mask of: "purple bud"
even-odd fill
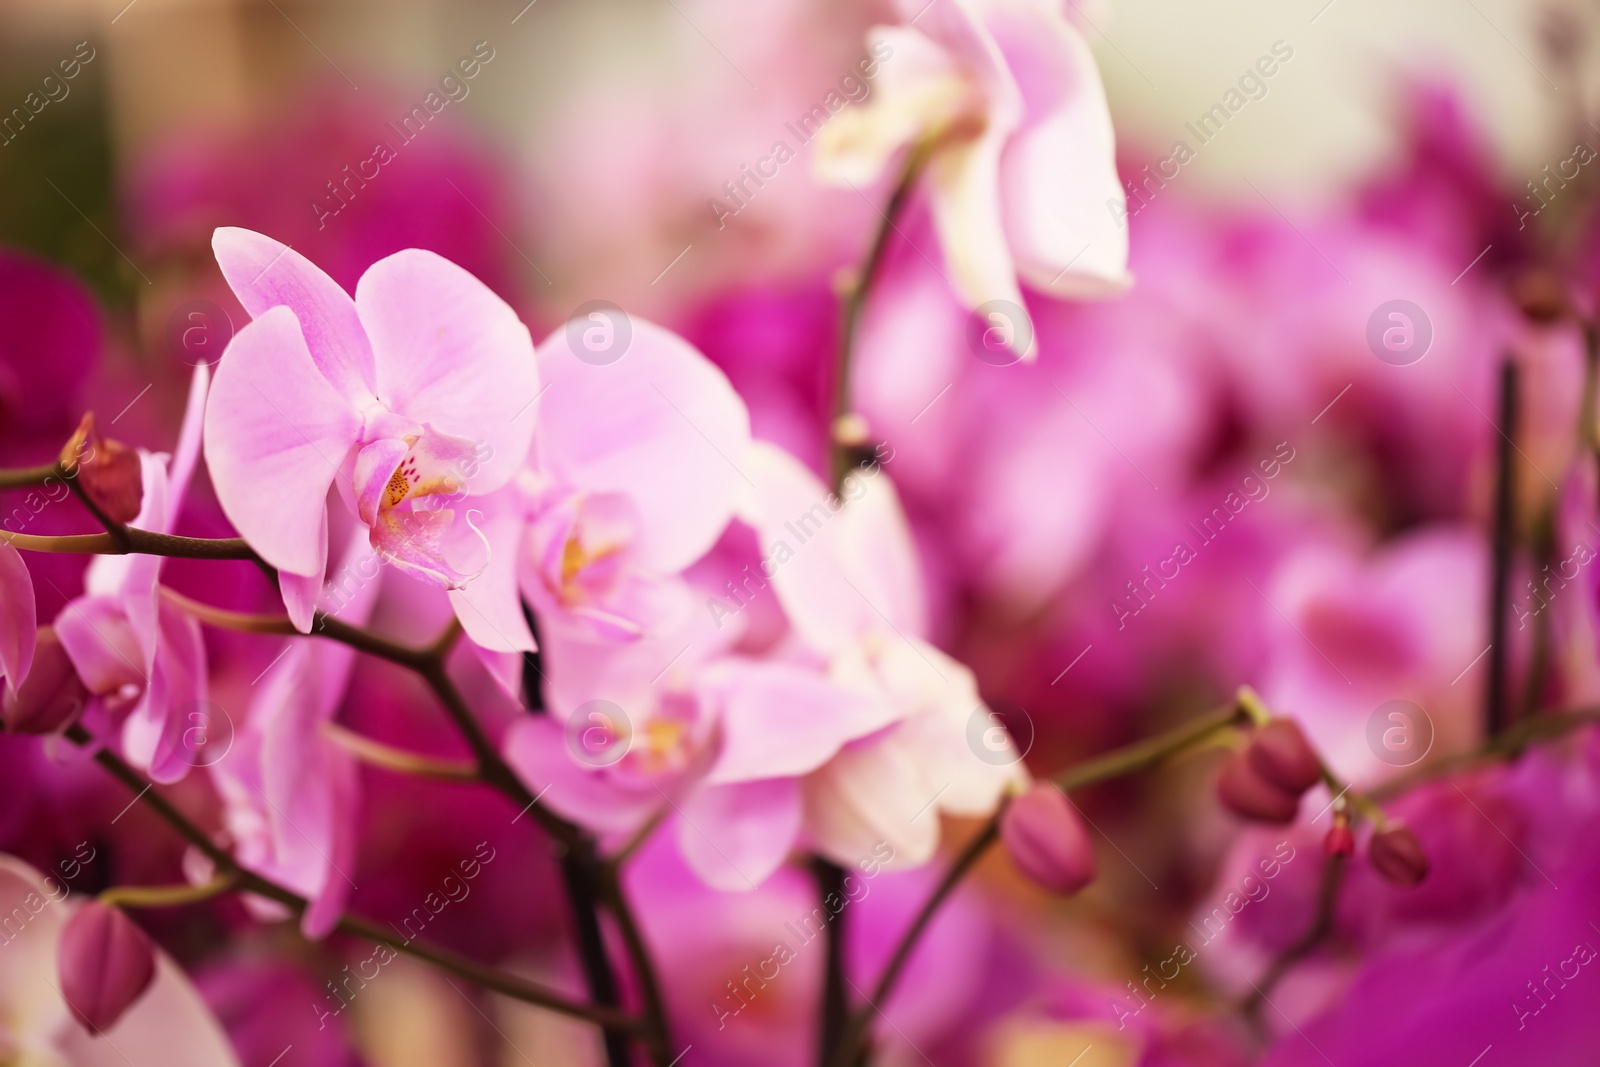
[[[62,469],[71,477],[76,477],[88,497],[113,520],[126,524],[137,517],[141,508],[143,493],[141,460],[137,451],[122,443],[99,434],[91,411],[85,414],[77,431],[62,449],[59,459]]]
[[[155,966],[154,949],[147,935],[119,909],[93,901],[79,908],[64,926],[58,950],[58,963],[62,993],[71,1012],[92,1034],[110,1029],[152,982]]]
[[[1420,841],[1413,832],[1403,826],[1393,825],[1386,829],[1373,834],[1368,847],[1368,856],[1375,870],[1386,880],[1398,886],[1409,888],[1420,884],[1428,874],[1429,862]]]
[[[1013,861],[1022,873],[1035,883],[1055,893],[1070,896],[1094,880],[1095,864],[1093,850],[1081,820],[1061,790],[1049,782],[1037,782],[1009,804],[1001,819],[1000,836]]]
[[[1355,847],[1354,834],[1346,823],[1336,821],[1327,834],[1324,841],[1324,849],[1326,854],[1330,856],[1349,856],[1353,854]]]
[[[1218,779],[1218,795],[1223,805],[1242,818],[1277,824],[1286,824],[1295,820],[1299,807],[1299,795],[1286,791],[1260,775],[1245,752],[1235,752],[1229,757]]]
[[[1315,752],[1297,723],[1287,718],[1276,718],[1266,723],[1256,731],[1247,748],[1251,765],[1260,776],[1281,789],[1297,796],[1307,791],[1321,779],[1320,763]]]
[[[57,732],[75,719],[85,706],[89,695],[52,627],[40,627],[37,633],[34,659],[25,683],[17,693],[7,692],[0,708],[0,720],[7,731],[22,734],[47,734]]]

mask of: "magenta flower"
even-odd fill
[[[183,738],[190,725],[186,712],[207,697],[207,674],[204,642],[197,621],[160,597],[159,586],[163,557],[136,554],[97,557],[86,572],[86,593],[67,604],[53,623],[57,636],[85,686],[113,721],[120,721],[122,746],[127,758],[162,783],[180,780],[192,765]],[[176,449],[171,458],[139,450],[144,491],[140,511],[129,526],[162,534],[173,531],[200,451],[202,413],[206,402],[209,371],[202,365],[193,380]]]
[[[299,628],[308,631],[328,556],[327,494],[331,486],[369,531],[371,545],[383,560],[426,583],[458,593],[486,574],[493,551],[479,525],[481,497],[507,484],[522,466],[533,436],[538,374],[529,332],[509,306],[470,274],[435,254],[412,248],[381,260],[365,271],[353,298],[304,257],[262,234],[221,227],[212,242],[223,275],[254,319],[235,336],[221,361],[206,417],[205,452],[219,501],[236,528],[281,575],[286,606]],[[471,639],[498,652],[533,648],[525,629],[485,625],[483,606],[492,602],[494,618],[519,618],[514,589],[504,582],[477,595],[478,609],[458,612]]]
[[[931,144],[926,185],[952,288],[969,310],[998,299],[1022,309],[1018,277],[1042,292],[1081,297],[1113,295],[1129,286],[1124,196],[1116,170],[1111,120],[1094,61],[1085,41],[1057,4],[1039,0],[952,0],[930,5],[911,0],[899,5],[907,25],[872,29],[868,46],[882,62],[872,102],[840,115],[820,131],[817,169],[824,179],[860,186],[875,180],[898,151],[919,142]]]

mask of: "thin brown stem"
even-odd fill
[[[1298,939],[1276,956],[1261,979],[1253,984],[1253,990],[1241,1006],[1241,1010],[1252,1026],[1256,1026],[1261,1005],[1267,1001],[1272,991],[1289,970],[1318,947],[1332,932],[1339,891],[1347,865],[1345,856],[1336,853],[1326,856],[1316,908],[1311,925]]]
[[[0,537],[19,550],[55,554],[94,554],[103,555],[142,554],[176,558],[219,560],[244,560],[259,563],[263,562],[244,540],[239,538],[213,539],[164,534],[126,527],[127,544],[123,545],[110,533],[63,535],[32,535],[0,531]]]
[[[902,213],[931,152],[932,140],[925,140],[913,146],[908,153],[888,203],[882,212],[865,260],[845,295],[835,374],[831,422],[829,428],[830,470],[832,485],[837,493],[854,463],[854,452],[863,442],[850,439],[844,433],[846,418],[852,414],[851,381],[855,340],[870,290],[887,250],[891,234],[897,232],[896,221]]]
[[[643,1025],[637,1017],[617,1009],[578,1003],[540,985],[478,963],[444,948],[394,936],[369,920],[345,914],[335,928],[341,932],[387,946],[399,953],[410,955],[503,995],[609,1028],[634,1032]],[[281,885],[244,868],[140,774],[107,747],[96,750],[94,759],[212,862],[217,872],[231,874],[236,889],[278,902],[298,918],[308,906],[306,899]],[[78,745],[90,745],[93,739],[77,724],[66,731],[66,736]]]
[[[1252,693],[1244,688],[1234,702],[1158,735],[1070,767],[1052,779],[1063,791],[1072,791],[1145,770],[1204,744],[1216,733],[1250,721]],[[853,1015],[832,1059],[833,1067],[855,1067],[865,1044],[872,1015],[888,998],[921,935],[952,891],[983,855],[998,839],[1004,804],[959,854],[901,937],[864,1007]]]

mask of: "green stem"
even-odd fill
[[[159,908],[180,906],[203,902],[229,891],[236,883],[236,870],[220,869],[211,879],[198,885],[142,886],[116,886],[101,892],[97,899],[104,905],[127,908]]]
[[[832,418],[829,426],[830,472],[833,487],[837,493],[854,463],[853,450],[864,442],[851,439],[845,432],[845,420],[852,412],[851,377],[856,336],[869,292],[878,272],[887,249],[891,233],[896,232],[896,220],[902,212],[931,153],[932,141],[923,141],[913,146],[908,153],[895,186],[870,245],[865,262],[845,295],[834,387]]]
[[[0,469],[0,490],[38,487],[51,477],[60,475],[58,465],[50,464],[32,468],[10,469]]]
[[[1142,771],[1204,743],[1213,735],[1251,720],[1250,700],[1260,701],[1245,687],[1233,703],[1156,736],[1068,768],[1052,780],[1062,791],[1072,791]],[[1000,824],[1005,808],[1004,803],[969,843],[965,846],[900,939],[865,1006],[852,1017],[832,1061],[835,1067],[854,1067],[862,1053],[872,1015],[889,997],[919,938],[949,895],[987,850],[999,839]]]

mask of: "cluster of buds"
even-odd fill
[[[1294,822],[1302,795],[1324,777],[1320,761],[1300,727],[1287,718],[1272,718],[1255,730],[1244,747],[1231,754],[1218,780],[1218,793],[1222,804],[1237,815],[1250,820],[1282,825]],[[1420,841],[1410,829],[1378,816],[1379,825],[1368,842],[1368,857],[1374,870],[1386,880],[1400,887],[1412,887],[1424,881],[1430,866]],[[1332,803],[1332,825],[1323,842],[1329,856],[1350,857],[1356,848],[1349,803],[1342,791]]]
[[[1246,746],[1230,756],[1218,782],[1219,797],[1225,806],[1243,818],[1275,824],[1289,824],[1297,817],[1301,797],[1322,778],[1321,766],[1315,752],[1297,724],[1287,718],[1273,718],[1255,730]]]

